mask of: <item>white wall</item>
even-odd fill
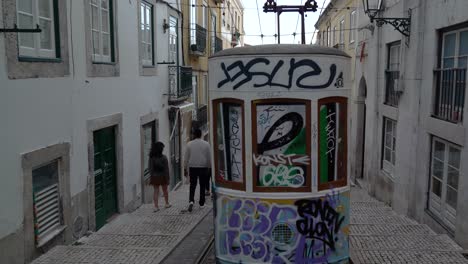
[[[0,239],[20,228],[23,216],[22,209],[23,200],[21,154],[60,142],[71,142],[71,160],[70,183],[71,197],[86,190],[88,174],[88,143],[86,121],[92,119],[117,113],[123,113],[123,141],[124,205],[133,201],[132,187],[136,185],[138,196],[141,192],[140,187],[141,170],[140,166],[140,117],[151,112],[159,112],[159,139],[169,146],[169,131],[167,105],[168,74],[166,65],[157,65],[158,75],[150,77],[139,76],[138,48],[137,1],[118,0],[117,17],[118,39],[120,62],[120,77],[90,78],[86,77],[86,48],[84,40],[84,1],[68,0],[67,5],[69,13],[69,47],[71,59],[71,72],[69,77],[62,78],[9,80],[7,76],[4,37],[0,34],[0,119],[1,123],[0,136],[1,141],[0,156],[2,180],[0,187]],[[167,60],[168,42],[168,33],[164,34],[162,30],[162,20],[168,17],[168,8],[164,3],[154,7],[158,15],[155,22],[157,61]],[[0,4],[0,22],[2,12]]]

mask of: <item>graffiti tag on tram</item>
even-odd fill
[[[258,88],[267,86],[274,87],[280,87],[289,89],[295,86],[304,89],[322,89],[330,87],[334,80],[337,73],[337,65],[331,64],[329,68],[329,75],[327,81],[322,84],[317,84],[316,81],[311,81],[311,78],[322,75],[323,71],[319,64],[310,59],[304,59],[298,60],[291,58],[287,66],[284,60],[279,60],[273,67],[265,67],[271,63],[269,59],[265,58],[255,58],[246,62],[239,60],[227,65],[222,61],[221,66],[225,78],[218,83],[216,87],[221,88],[226,84],[231,83],[234,90],[252,81],[254,77],[261,76],[266,80],[261,82],[256,79],[253,87]],[[300,68],[301,75],[297,77],[295,85],[293,85],[293,80],[295,73]],[[287,70],[287,76],[279,76],[284,70]],[[278,80],[285,80],[283,83]]]

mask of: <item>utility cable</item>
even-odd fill
[[[256,0],[257,12],[258,19],[261,36],[262,42],[263,45],[263,34],[261,26],[260,14],[258,4],[258,0]]]

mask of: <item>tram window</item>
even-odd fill
[[[253,154],[253,185],[254,191],[261,192],[275,192],[279,191],[294,192],[310,192],[311,181],[310,124],[310,101],[306,100],[292,99],[270,99],[266,100],[260,100],[252,102]]]
[[[245,190],[244,133],[244,117],[243,113],[244,109],[242,100],[234,99],[221,99],[213,101],[214,125],[214,140],[215,168],[216,176],[215,174],[216,183],[220,186],[234,189]]]
[[[318,171],[319,177],[318,190],[322,190],[345,186],[347,183],[347,99],[342,97],[331,97],[318,100]]]

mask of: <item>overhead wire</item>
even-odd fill
[[[263,34],[261,24],[260,18],[260,14],[258,4],[258,0],[256,0],[257,13],[258,17],[259,26],[261,35],[262,43],[263,45]]]
[[[322,6],[322,8],[320,12],[319,17],[322,15],[324,9],[323,8],[327,0],[324,0]],[[314,33],[311,39],[311,44],[314,44],[312,43],[315,36],[316,29],[315,28]]]
[[[293,39],[293,43],[295,42],[295,38],[297,33],[296,34],[297,30],[298,24],[300,17],[300,13],[298,13],[296,25],[295,30],[293,34],[294,38]],[[302,5],[303,1],[304,0],[301,0],[301,4],[299,5]]]

